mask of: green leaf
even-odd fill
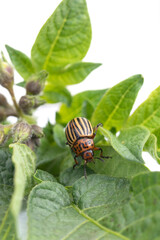
[[[53,129],[54,135],[54,139],[58,146],[62,148],[65,148],[66,146],[66,139],[64,129],[60,124],[55,124],[54,128]]]
[[[103,175],[98,175],[94,174],[89,176],[88,175],[88,180],[84,179],[84,177],[76,181],[73,187],[73,194],[74,202],[80,209],[84,209],[92,207],[98,207],[102,205],[114,204],[115,203],[119,205],[121,201],[124,201],[129,195],[129,185],[130,185],[128,180],[123,178],[113,178]],[[115,198],[116,195],[118,199]],[[110,198],[112,195],[112,199]]]
[[[2,184],[0,184],[0,239],[10,240],[11,239],[16,240],[18,239],[17,234],[16,227],[16,223],[11,211],[10,204],[11,199],[13,191],[13,187]]]
[[[0,196],[0,239],[4,239],[8,240],[13,239],[13,240],[17,239],[16,229],[15,220],[12,215],[10,209],[10,203],[13,192],[13,176],[14,172],[13,165],[11,161],[11,154],[8,148],[0,148]]]
[[[134,161],[143,163],[143,160],[141,156],[140,158],[138,157],[142,154],[139,152],[138,154],[135,150],[135,148],[132,149],[132,145],[127,143],[127,146],[126,146],[119,141],[118,138],[117,138],[109,131],[103,128],[101,128],[98,130],[102,133],[104,137],[108,138],[111,144],[111,145],[120,156],[130,161]],[[143,144],[143,139],[140,139],[142,142]],[[135,144],[137,144],[136,142],[135,140]],[[130,148],[130,149],[128,148],[129,146]],[[141,147],[140,150],[141,152]],[[130,139],[130,136],[129,137]]]
[[[43,130],[45,138],[44,138],[40,141],[45,142],[46,140],[47,139],[50,143],[54,141],[53,136],[53,126],[55,126],[48,121],[47,125],[46,125],[44,129],[43,127]]]
[[[11,154],[8,149],[9,148],[0,148],[0,184],[8,185],[13,186],[13,175],[14,169],[11,159]]]
[[[69,107],[67,107],[64,103],[61,107],[56,117],[57,122],[58,122],[65,125],[66,124],[72,119],[76,117],[85,117],[86,113],[84,111],[84,102],[89,101],[90,105],[92,105],[92,109],[95,109],[98,103],[104,94],[107,90],[106,89],[104,90],[100,90],[86,91],[79,93],[74,96],[73,95],[71,106]]]
[[[148,172],[150,173],[146,173],[138,175],[132,179],[132,184],[131,182],[132,188],[132,190],[134,195],[138,194],[155,185],[159,185],[160,187],[160,173],[158,172]]]
[[[89,100],[85,100],[82,105],[82,111],[81,109],[82,116],[83,116],[88,119],[91,119],[91,117],[94,111],[94,107],[90,101]]]
[[[0,161],[4,166],[3,171],[1,176],[0,189],[0,239],[9,240],[15,240],[19,239],[17,233],[18,219],[24,196],[26,190],[27,194],[33,185],[33,181],[32,177],[34,172],[35,166],[35,156],[33,152],[26,145],[17,143],[9,146],[13,148],[12,161],[14,164],[15,170],[14,177],[14,191],[12,186],[4,184],[5,181],[7,184],[9,184],[13,176],[12,168],[9,162],[11,159],[11,155],[8,149],[0,149],[0,157],[1,155]],[[6,159],[6,165],[3,164]],[[7,180],[8,175],[10,179]]]
[[[75,181],[84,176],[84,167],[82,166],[78,167],[77,166],[74,170],[73,167],[67,169],[60,173],[59,179],[60,183],[64,185],[65,186],[72,186],[75,182]],[[86,166],[86,168],[87,176],[88,176],[95,173],[93,170]]]
[[[135,75],[121,82],[110,89],[108,90],[99,103],[96,108],[91,119],[94,125],[97,125],[99,122],[103,124],[105,128],[109,130],[114,127],[117,131],[122,128],[125,124],[129,115],[137,95],[139,90],[141,87],[143,83],[143,77],[140,75]]]
[[[157,159],[157,161],[160,165],[160,156],[158,155],[157,142],[157,137],[153,134],[152,133],[149,137],[149,138],[146,143],[144,147],[144,151],[148,152],[156,161]]]
[[[150,135],[150,131],[146,128],[142,126],[135,126],[130,128],[122,130],[119,137],[118,136],[118,140],[130,150],[134,156],[135,156],[141,161],[139,162],[143,162],[142,155],[143,148]]]
[[[69,91],[65,88],[61,86],[57,86],[47,85],[44,90],[42,98],[43,99],[48,103],[54,103],[61,102],[65,103],[69,106],[72,100],[72,97]]]
[[[160,128],[157,129],[152,133],[156,136],[157,140],[157,148],[159,152],[160,150]]]
[[[67,66],[53,68],[53,66],[51,66],[51,68],[47,69],[50,73],[49,75],[48,82],[53,85],[59,85],[63,86],[75,84],[82,82],[92,71],[101,65],[101,64],[96,63],[82,62],[76,62],[76,63],[65,65]]]
[[[14,187],[14,192],[12,197],[11,206],[11,210],[14,217],[17,218],[21,208],[23,198],[25,193],[27,194],[31,189],[32,188],[34,183],[33,180],[33,176],[35,169],[35,155],[33,151],[28,147],[24,144],[23,144],[16,143],[9,146],[14,149],[13,150],[12,160],[14,164],[15,168]]]
[[[130,117],[128,120],[127,126],[140,125],[142,125],[146,127],[152,132],[156,129],[160,127],[160,87],[159,87],[153,91],[149,96],[147,100],[142,103]]]
[[[51,182],[42,182],[33,189],[29,197],[28,206],[28,220],[29,218],[28,225],[28,239],[32,240],[37,238],[37,237],[43,228],[42,222],[45,221],[47,222],[47,218],[51,213],[56,212],[59,210],[57,209],[63,208],[69,205],[70,201],[69,196],[64,187],[57,183]],[[45,233],[43,233],[40,239],[45,239],[43,237]],[[48,234],[50,234],[49,231]],[[45,238],[48,239],[50,238]]]
[[[106,156],[110,156],[113,158],[105,159],[104,158],[104,162],[98,161],[100,160],[95,160],[95,164],[91,163],[90,163],[87,165],[97,173],[104,174],[111,177],[119,177],[130,178],[138,174],[145,172],[149,172],[149,170],[143,164],[125,159],[121,156],[110,146],[100,146],[103,150],[103,155]],[[95,152],[95,156],[99,156],[99,154]]]
[[[0,149],[0,164],[1,168],[0,189],[0,239],[4,239],[8,240],[12,239],[15,240],[19,239],[17,235],[17,228],[19,215],[21,208],[25,192],[28,193],[30,189],[33,185],[33,181],[32,177],[34,172],[35,162],[35,155],[26,145],[17,143],[10,146],[13,148],[12,160],[15,169],[13,169],[13,165],[11,163],[11,154],[8,149]],[[14,174],[14,190],[12,185],[13,181],[13,172]]]
[[[104,225],[99,224],[99,219],[106,214],[111,212],[128,200],[129,194],[129,184],[128,180],[119,178],[111,178],[101,175],[90,175],[87,179],[83,178],[79,179],[73,186],[73,192],[74,204],[70,203],[69,195],[63,186],[57,183],[44,182],[35,187],[30,194],[28,205],[28,225],[29,231],[28,238],[29,240],[42,239],[52,240],[69,239],[73,240],[86,239],[96,239],[98,238],[114,240],[128,240],[124,236],[103,226]]]
[[[59,147],[55,142],[51,142],[46,139],[44,139],[41,143],[40,147],[38,149],[36,154],[37,156],[37,167],[52,174],[56,176],[58,176],[60,172],[72,166],[73,166],[74,162],[71,152],[68,146],[67,146],[64,148]]]
[[[26,80],[28,78],[34,73],[35,73],[35,70],[30,59],[23,53],[15,49],[10,47],[11,46],[6,45],[6,50],[7,48],[8,53],[13,64],[18,73]]]
[[[18,83],[15,85],[25,88],[26,84],[26,81],[23,81]]]
[[[34,44],[31,51],[32,60],[37,70],[41,70],[44,69],[48,71],[51,67],[75,62],[81,60],[86,54],[90,45],[91,37],[91,26],[86,4],[86,0],[74,0],[76,1],[68,0],[63,0],[51,16],[44,25],[40,31]]]
[[[36,182],[40,183],[44,181],[46,181],[57,182],[56,178],[51,174],[45,171],[38,169],[37,169],[34,175],[34,180],[35,178]]]
[[[127,237],[127,239],[134,239],[139,240],[146,239],[144,240],[156,239],[160,234],[159,222],[160,220],[160,197],[159,199],[160,191],[160,173],[151,173],[138,176],[135,177],[132,182],[133,192],[133,197],[125,205],[120,208],[104,218],[99,222],[106,227],[118,232],[123,235]]]

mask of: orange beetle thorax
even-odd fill
[[[74,144],[72,148],[73,152],[74,152],[78,155],[82,155],[82,153],[84,153],[83,155],[85,155],[84,151],[85,152],[89,150],[92,150],[92,152],[94,148],[94,144],[93,139],[87,138],[81,138],[77,140]]]

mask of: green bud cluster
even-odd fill
[[[42,136],[43,138],[43,133],[42,129],[38,126],[34,124],[30,124],[27,122],[34,122],[31,116],[27,116],[32,114],[33,109],[35,109],[41,105],[45,103],[45,101],[41,99],[40,95],[44,87],[46,78],[47,78],[48,74],[45,70],[38,73],[31,75],[31,76],[26,83],[26,95],[21,97],[18,104],[14,93],[13,87],[14,81],[14,75],[13,68],[6,60],[2,53],[2,59],[0,59],[0,85],[8,90],[11,96],[13,102],[13,106],[9,104],[6,98],[3,94],[0,94],[0,122],[4,121],[10,116],[14,116],[18,118],[18,122],[14,124],[10,125],[0,125],[0,146],[5,146],[11,144],[9,143],[14,143],[18,142],[23,143],[29,146],[33,150],[39,145],[39,141]]]
[[[4,53],[1,53],[2,57],[0,60],[0,85],[3,87],[7,89],[14,99],[15,100],[13,91],[14,77],[14,73],[13,68],[6,60],[3,54]],[[18,113],[16,108],[15,107],[10,105],[7,100],[3,94],[0,94],[0,122],[4,121],[9,116],[14,116],[18,117]]]
[[[0,94],[0,122],[4,121],[10,116],[14,116],[18,118],[19,119],[27,119],[27,115],[32,115],[34,109],[38,108],[40,106],[46,102],[40,98],[42,97],[40,96],[45,85],[45,81],[48,75],[48,74],[45,70],[41,71],[38,73],[32,74],[26,82],[25,89],[26,87],[26,95],[22,96],[19,101],[19,103],[17,103],[14,93],[13,87],[14,83],[14,73],[13,68],[6,60],[3,54],[4,53],[1,53],[2,57],[0,60],[0,85],[8,90],[11,96],[13,102],[13,106],[10,105],[2,94]]]
[[[43,90],[45,85],[45,81],[48,75],[48,73],[44,70],[40,72],[32,75],[31,76],[27,81],[26,86],[26,95],[21,97],[20,101],[19,102],[19,106],[23,113],[26,114],[31,115],[33,110],[37,108],[45,103],[45,101],[41,99],[40,95],[42,91]]]
[[[9,90],[10,89],[11,89],[14,83],[14,75],[13,68],[8,62],[4,61],[1,58],[0,61],[0,85],[1,85],[5,88]]]
[[[10,142],[15,143],[17,142],[26,144],[27,145],[33,150],[34,150],[36,146],[39,146],[39,141],[44,135],[42,129],[38,126],[33,124],[33,125],[28,124],[26,121],[22,120],[12,125],[0,125],[0,146],[3,146],[10,143]]]
[[[42,105],[46,102],[39,97],[40,96],[34,96],[26,95],[21,97],[19,102],[19,106],[24,113],[26,114],[30,114],[32,113],[32,109],[35,109],[41,105]]]
[[[28,95],[39,95],[42,91],[43,90],[45,85],[45,81],[48,76],[48,73],[44,70],[38,73],[34,74],[27,80],[26,87],[26,91]]]
[[[15,124],[12,130],[13,138],[13,142],[18,142],[27,144],[33,151],[35,147],[39,145],[39,139],[44,135],[42,130],[39,126],[35,125],[31,125],[27,123],[27,122],[23,120],[24,121],[19,121],[19,122]]]

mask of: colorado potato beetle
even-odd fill
[[[103,126],[100,122],[96,127],[93,128],[89,120],[83,117],[79,117],[71,120],[67,125],[65,131],[67,142],[66,144],[69,145],[73,152],[76,154],[74,158],[75,162],[75,163],[73,167],[74,169],[76,165],[78,165],[77,157],[80,156],[84,159],[84,174],[86,179],[86,164],[89,162],[94,162],[94,159],[98,159],[102,161],[105,161],[101,158],[111,158],[108,156],[103,156],[103,150],[99,147],[95,147],[94,142],[93,140],[96,135],[99,126]],[[100,152],[100,157],[94,157],[94,151],[98,151],[99,150]]]

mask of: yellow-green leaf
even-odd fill
[[[10,57],[11,60],[15,68],[22,77],[26,80],[34,73],[35,73],[35,70],[29,57],[28,57],[23,53],[15,49],[10,47],[11,46],[6,45],[6,48]]]
[[[147,127],[151,132],[160,127],[160,87],[159,87],[153,91],[149,96],[148,99],[141,104],[130,117],[128,120],[127,126],[140,125]]]
[[[137,95],[139,90],[141,87],[143,83],[143,77],[140,75],[135,75],[135,76],[128,78],[128,79],[121,82],[108,90],[99,103],[96,108],[91,119],[93,124],[96,125],[99,123],[101,123],[109,130],[114,127],[117,131],[124,127],[129,115]]]
[[[90,45],[91,37],[91,26],[86,4],[86,0],[63,0],[54,12],[41,29],[33,46],[31,54],[33,63],[37,70],[41,70],[44,69],[48,71],[51,67],[55,66],[64,65],[75,62],[80,61],[86,54]]]

